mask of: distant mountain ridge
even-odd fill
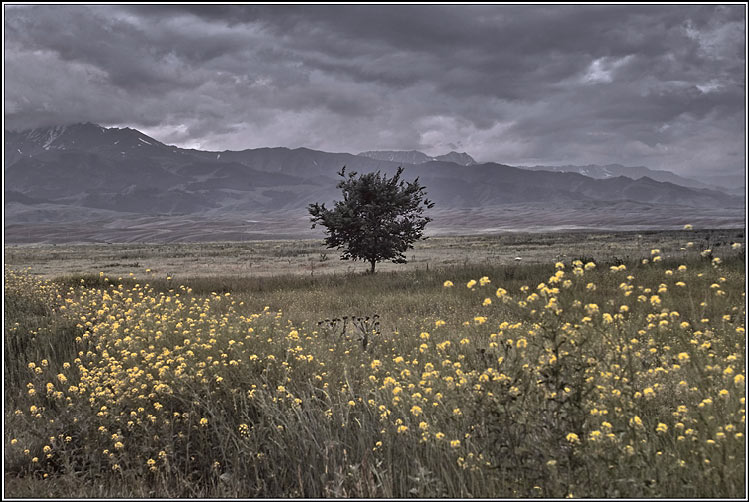
[[[682,176],[666,170],[655,170],[642,166],[626,166],[619,164],[613,164],[599,165],[591,164],[589,165],[557,165],[513,166],[526,170],[576,173],[596,179],[603,179],[622,176],[636,180],[643,177],[648,177],[657,181],[672,183],[686,187],[724,191],[733,195],[742,195],[744,191],[744,180],[737,176],[710,177],[705,175],[701,180]],[[372,159],[418,165],[433,161],[446,161],[465,166],[479,164],[469,154],[452,151],[447,154],[435,157],[431,157],[421,151],[412,150],[408,151],[373,151],[363,152],[358,154]]]
[[[598,179],[604,179],[619,176],[624,176],[634,179],[638,179],[646,176],[657,181],[668,182],[691,188],[701,188],[727,191],[735,195],[740,195],[744,190],[743,184],[739,185],[721,182],[722,180],[713,178],[713,183],[707,183],[708,177],[703,181],[681,176],[666,170],[653,170],[643,166],[624,166],[620,164],[608,164],[606,165],[572,165],[550,166],[543,165],[529,166],[516,166],[523,169],[559,172],[573,172]],[[730,180],[735,183],[735,179]]]
[[[245,221],[249,215],[280,211],[299,221],[307,219],[306,206],[313,202],[331,202],[340,197],[337,172],[345,165],[349,171],[393,173],[402,165],[407,179],[418,177],[442,215],[474,208],[486,211],[515,204],[536,205],[540,213],[553,207],[556,215],[565,214],[560,208],[593,207],[603,215],[595,220],[605,224],[605,208],[624,202],[644,209],[673,208],[680,215],[729,207],[731,214],[744,207],[744,200],[715,190],[691,188],[646,177],[636,179],[620,176],[597,179],[574,172],[523,169],[495,163],[460,164],[446,160],[408,163],[345,153],[332,153],[302,148],[263,148],[221,152],[186,149],[164,144],[134,129],[104,128],[95,124],[77,124],[69,126],[5,133],[4,202],[6,228],[23,223],[23,228],[63,221],[76,222],[121,219],[124,223],[138,215],[165,218],[199,218],[201,222],[219,218]],[[468,230],[473,223],[469,219],[463,227]]]
[[[432,161],[442,161],[451,162],[465,166],[472,165],[477,163],[471,156],[464,152],[458,152],[452,151],[446,154],[434,157],[431,157],[424,153],[415,150],[409,151],[370,151],[359,153],[358,155],[373,159],[394,162],[417,165]]]

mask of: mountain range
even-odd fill
[[[466,166],[476,164],[476,162],[471,156],[464,152],[458,152],[452,151],[446,154],[434,157],[431,157],[424,153],[415,150],[409,151],[369,151],[360,153],[359,155],[377,160],[382,160],[405,164],[422,164],[431,161],[444,161]]]
[[[609,164],[607,165],[593,165],[577,166],[573,165],[551,166],[540,165],[532,166],[522,166],[523,169],[562,172],[573,172],[597,179],[603,179],[620,176],[636,179],[648,177],[657,181],[667,182],[687,187],[717,190],[736,195],[742,195],[745,189],[743,179],[738,180],[733,177],[710,177],[710,183],[678,175],[672,172],[664,170],[653,170],[643,166],[625,166],[618,164]]]
[[[434,221],[430,226],[434,233],[483,231],[513,227],[522,214],[535,215],[522,226],[577,225],[601,228],[616,226],[676,226],[672,217],[694,214],[688,222],[703,217],[716,226],[742,225],[744,198],[686,181],[672,173],[646,170],[647,175],[635,179],[620,174],[628,169],[621,166],[586,166],[586,175],[559,169],[521,168],[495,163],[478,163],[466,153],[453,152],[434,158],[420,152],[365,152],[359,155],[318,151],[305,148],[261,148],[238,151],[206,151],[169,146],[132,128],[107,128],[87,123],[15,132],[5,130],[4,201],[6,242],[126,240],[204,240],[208,235],[218,241],[230,234],[215,234],[223,224],[232,228],[230,241],[243,238],[236,222],[250,235],[249,227],[266,236],[311,236],[306,206],[313,202],[331,202],[340,197],[337,172],[345,165],[348,171],[367,172],[378,170],[391,175],[402,165],[407,179],[419,178],[435,205]],[[157,232],[159,225],[175,230],[167,235]],[[143,222],[156,231],[141,233]],[[623,206],[631,219],[621,221]],[[191,231],[180,235],[180,222]],[[572,221],[558,220],[565,213]],[[272,222],[264,226],[246,222]],[[81,234],[69,229],[89,229]]]

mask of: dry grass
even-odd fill
[[[31,267],[34,273],[46,278],[103,271],[110,276],[143,275],[146,269],[151,269],[156,276],[184,278],[225,276],[242,277],[260,277],[284,275],[304,275],[337,274],[365,271],[367,266],[360,262],[340,261],[336,252],[325,248],[320,240],[286,240],[225,243],[146,244],[5,245],[5,264],[16,267]],[[403,265],[387,263],[378,264],[378,271],[408,271],[474,265],[504,265],[516,263],[515,258],[522,257],[521,263],[549,263],[559,259],[571,259],[583,257],[601,257],[630,259],[656,247],[676,254],[684,246],[682,231],[603,232],[566,232],[550,233],[512,233],[497,235],[453,237],[434,237],[417,243],[407,255],[410,263]],[[719,249],[729,243],[743,240],[744,229],[722,229],[718,230],[694,230],[690,237],[697,245]]]

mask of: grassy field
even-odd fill
[[[170,276],[179,281],[196,277],[263,277],[285,275],[310,275],[355,273],[367,270],[367,264],[339,260],[334,250],[326,249],[319,240],[307,240],[158,244],[5,245],[5,264],[14,267],[32,267],[34,274],[47,278],[104,272],[111,277],[127,276],[130,272],[142,277],[149,268],[149,278]],[[596,232],[568,231],[552,233],[507,233],[498,235],[459,237],[433,237],[417,243],[407,256],[409,263],[404,265],[385,263],[378,264],[377,271],[407,271],[466,266],[476,264],[508,265],[518,263],[514,258],[521,257],[520,263],[552,263],[558,260],[592,257],[610,259],[633,260],[656,247],[675,257],[685,251],[682,231]],[[718,229],[692,230],[691,239],[697,247],[720,249],[744,238],[744,230]]]
[[[5,248],[5,497],[23,497],[737,497],[745,496],[745,262],[743,229],[668,232],[535,234],[431,239],[419,245],[406,267],[384,266],[375,276],[362,274],[367,265],[341,261],[313,241],[224,244],[73,246],[14,246]]]

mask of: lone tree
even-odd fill
[[[433,203],[426,199],[425,188],[419,184],[418,178],[412,182],[400,180],[403,169],[399,167],[394,177],[388,178],[379,172],[363,174],[357,178],[357,172],[345,174],[345,165],[338,174],[344,179],[336,185],[342,190],[344,200],[335,202],[335,209],[327,209],[324,204],[315,203],[308,206],[313,229],[318,224],[327,228],[325,242],[328,248],[343,249],[341,259],[364,260],[371,264],[370,273],[374,274],[376,262],[387,260],[397,263],[406,263],[405,251],[413,248],[413,242],[423,238],[423,230],[431,218],[422,216],[424,209],[433,207]]]

